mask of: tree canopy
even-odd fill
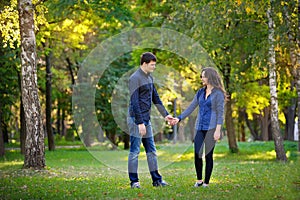
[[[34,19],[37,48],[37,75],[42,111],[46,110],[47,72],[47,62],[51,68],[51,93],[52,107],[50,124],[56,137],[67,137],[72,140],[82,137],[85,145],[89,146],[99,142],[109,141],[116,147],[124,143],[124,147],[128,149],[128,138],[124,127],[126,115],[126,101],[118,101],[124,109],[119,113],[124,119],[117,119],[112,108],[119,97],[126,100],[126,78],[133,68],[139,67],[139,55],[145,51],[152,51],[157,55],[159,67],[154,75],[158,89],[164,103],[172,114],[180,114],[188,104],[201,86],[199,69],[211,64],[221,73],[228,94],[227,111],[224,130],[231,139],[230,147],[233,152],[238,149],[234,141],[257,140],[271,140],[270,92],[268,64],[269,56],[269,34],[267,10],[271,6],[269,1],[234,0],[222,1],[172,1],[132,0],[128,1],[102,0],[82,0],[78,1],[54,0],[52,1],[33,1],[35,13]],[[273,4],[274,12],[274,48],[276,59],[275,67],[278,97],[280,132],[285,139],[294,140],[295,123],[297,120],[298,94],[300,90],[299,59],[299,34],[297,1],[275,0]],[[17,0],[0,3],[0,39],[1,64],[0,73],[1,77],[0,88],[0,128],[3,138],[7,138],[6,142],[19,141],[21,133],[21,88],[20,35]],[[84,67],[84,62],[97,46],[108,40],[112,40],[131,30],[140,28],[159,28],[163,30],[171,30],[182,35],[182,38],[163,34],[159,37],[155,34],[147,36],[141,34],[127,39],[133,48],[124,54],[111,60],[95,85],[95,110],[101,129],[91,133],[86,132],[80,135],[74,123],[72,104],[72,96],[78,80],[78,71]],[[191,52],[195,46],[181,43],[185,38],[191,38],[191,44],[201,45],[203,53],[196,52],[188,57],[202,55],[191,62],[179,52]],[[194,118],[190,117],[184,124],[184,129],[180,132],[184,138],[190,138]],[[169,138],[170,126],[163,124],[163,128],[159,128],[157,138]],[[164,49],[164,45],[172,44],[173,51]],[[161,42],[161,46],[153,46],[151,41]],[[99,63],[108,58],[98,58]],[[174,113],[175,99],[177,109]]]

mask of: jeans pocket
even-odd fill
[[[134,118],[132,117],[127,117],[127,124],[128,126],[132,126],[134,123]]]
[[[140,137],[138,126],[138,125],[135,124],[135,119],[132,117],[128,117],[127,120],[128,128],[130,137],[131,136]]]

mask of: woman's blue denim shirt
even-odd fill
[[[204,88],[199,89],[193,99],[193,100],[185,111],[178,116],[179,120],[183,120],[193,112],[198,105],[199,107],[195,128],[197,130],[208,130],[216,128],[217,124],[223,125],[224,115],[223,117],[224,111],[224,95],[222,91],[220,89],[214,88],[209,96],[205,100],[206,87],[202,87]]]

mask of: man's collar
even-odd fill
[[[139,69],[141,73],[148,77],[149,75],[150,77],[150,73],[147,73],[143,71],[141,67]]]

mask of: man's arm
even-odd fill
[[[134,114],[135,119],[135,123],[137,123],[139,130],[140,135],[142,136],[146,135],[146,128],[143,122],[143,119],[141,111],[139,104],[139,82],[137,78],[133,77],[129,79],[130,100],[130,103],[132,107]]]
[[[135,77],[129,79],[129,83],[130,99],[130,107],[131,105],[134,112],[134,114],[135,120],[137,124],[141,124],[143,123],[143,119],[141,111],[139,104],[139,82],[137,78]]]
[[[165,118],[169,115],[168,111],[167,111],[163,105],[163,104],[154,85],[153,83],[153,90],[152,97],[152,101],[157,108],[161,115]]]

